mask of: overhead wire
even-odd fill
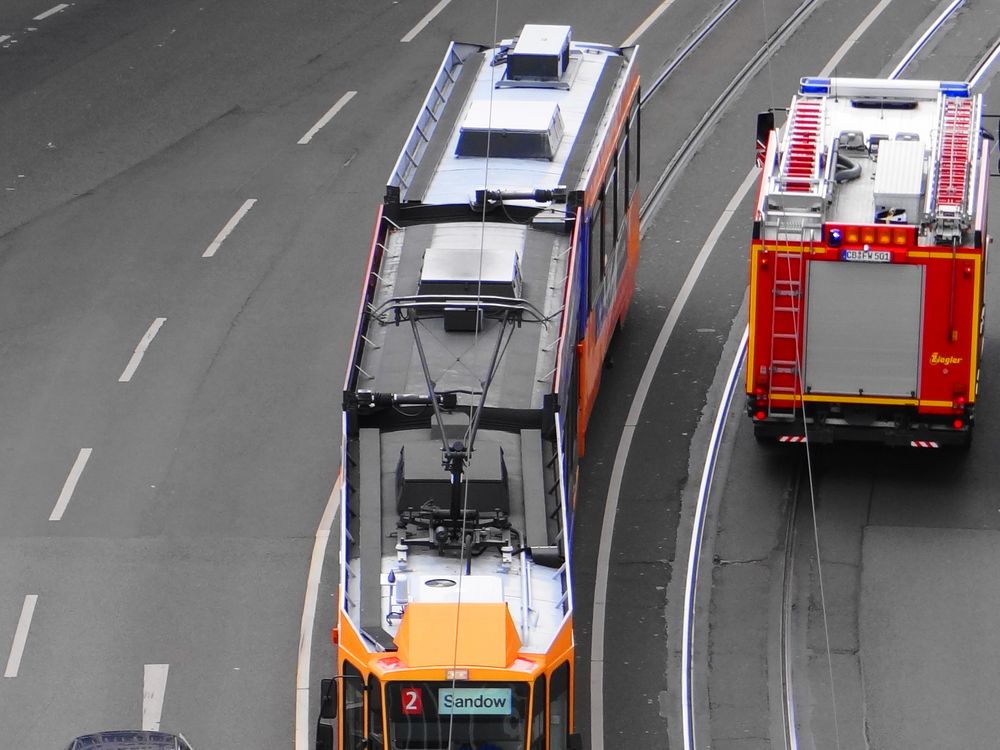
[[[479,418],[478,412],[485,407],[485,393],[489,382],[480,380],[483,395],[477,408],[470,400],[468,416],[469,422],[463,437],[463,450],[467,452],[463,458],[464,468],[462,475],[462,514],[459,547],[459,567],[457,579],[457,605],[455,609],[454,639],[453,648],[452,690],[456,689],[458,674],[458,653],[459,631],[461,626],[462,592],[464,576],[462,569],[467,556],[469,484],[468,472],[472,464],[472,446],[474,439],[474,430]],[[483,177],[484,199],[481,205],[479,263],[476,298],[473,353],[478,349],[483,312],[482,299],[482,280],[486,240],[486,218],[488,203],[486,199],[489,183],[489,176],[496,66],[492,58],[489,62],[490,68],[490,85],[487,122],[491,125],[487,128]],[[499,47],[499,24],[500,0],[495,0],[492,53],[495,55]],[[453,745],[455,716],[452,712],[449,716],[448,745],[449,750]],[[491,379],[494,375],[492,365],[486,379]],[[471,573],[471,556],[466,566]],[[440,426],[443,434],[446,426],[441,422]]]

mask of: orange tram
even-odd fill
[[[623,320],[633,292],[639,249],[639,88],[635,49],[573,41],[570,27],[530,25],[495,47],[453,43],[448,49],[392,173],[377,216],[344,392],[340,561],[334,668],[322,683],[316,747],[355,750],[559,750],[581,746],[574,728],[574,634],[570,550],[577,467],[611,335]]]
[[[969,444],[973,432],[984,324],[984,280],[987,256],[988,136],[982,128],[982,100],[963,82],[804,77],[782,130],[773,129],[773,115],[764,113],[758,123],[758,161],[762,164],[749,261],[749,337],[746,376],[747,411],[757,437],[788,442],[858,440],[919,447]]]

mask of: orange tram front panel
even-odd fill
[[[747,411],[757,437],[788,442],[856,440],[922,447],[968,444],[972,437],[983,336],[987,232],[988,142],[981,132],[981,100],[962,82],[804,78],[781,129],[773,128],[773,115],[762,115],[757,127],[762,169],[749,256],[749,340],[746,374]]]

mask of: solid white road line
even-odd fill
[[[399,40],[404,43],[409,42],[414,38],[450,3],[450,0],[440,0],[440,2],[415,26],[405,35]]]
[[[12,678],[17,676],[24,650],[28,633],[38,597],[37,594],[26,595],[19,620],[16,629],[14,638],[4,674],[4,677]]]
[[[69,4],[62,3],[44,12],[39,15],[34,17],[33,20],[38,21],[43,20],[48,17],[57,13],[69,7]]]
[[[894,0],[881,0],[869,13],[862,22],[845,41],[822,70],[818,73],[818,77],[826,77],[830,76],[850,50],[860,39],[867,30]]]
[[[591,742],[593,750],[602,750],[604,746],[603,678],[606,607],[609,576],[611,544],[625,466],[637,426],[665,348],[687,301],[720,236],[741,202],[756,183],[757,171],[753,170],[747,176],[726,207],[701,248],[666,318],[646,364],[628,414],[612,469],[602,525],[601,540],[598,551],[592,621],[591,668]]]
[[[1000,42],[994,48],[992,52],[987,59],[969,81],[970,85],[974,87],[977,86],[984,76],[989,72],[1000,56]]]
[[[258,201],[255,198],[246,200],[238,210],[218,234],[202,255],[203,258],[209,258],[213,256],[224,241],[253,206]]]
[[[309,695],[312,641],[319,585],[326,552],[335,514],[338,507],[341,487],[341,475],[338,475],[317,529],[308,575],[305,599],[300,629],[296,683],[295,728],[294,750],[309,750]]]
[[[611,543],[625,465],[638,421],[647,398],[653,376],[657,369],[669,338],[696,281],[725,225],[731,220],[734,210],[757,181],[758,169],[749,172],[738,190],[733,196],[699,253],[665,321],[648,359],[629,411],[612,468],[598,553],[592,622],[591,675],[591,750],[604,750],[604,716],[603,693],[604,637]],[[818,75],[828,77],[851,48],[889,5],[892,0],[881,0],[865,18],[862,23],[842,45]]]
[[[652,24],[656,22],[669,6],[673,4],[674,0],[664,0],[640,25],[621,45],[623,47],[628,47],[633,45]]]
[[[165,664],[145,664],[144,669],[144,679],[142,705],[142,731],[158,731],[160,727],[161,716],[169,665]]]
[[[119,378],[119,382],[129,382],[137,369],[149,345],[166,319],[161,317],[155,319],[138,344],[131,358],[122,374]]]
[[[80,450],[76,460],[66,480],[52,512],[48,520],[57,521],[61,519],[75,490],[78,481],[92,453],[92,449],[88,448],[84,448]]]
[[[297,143],[302,146],[309,143],[314,135],[328,123],[357,93],[357,91],[349,91],[343,95]]]

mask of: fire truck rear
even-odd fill
[[[830,78],[803,78],[782,129],[773,128],[773,115],[764,115],[758,125],[758,160],[762,165],[749,262],[749,342],[746,379],[747,407],[757,437],[788,442],[858,440],[922,447],[969,444],[973,431],[984,320],[983,293],[987,254],[988,141],[981,127],[983,101],[963,82]]]

